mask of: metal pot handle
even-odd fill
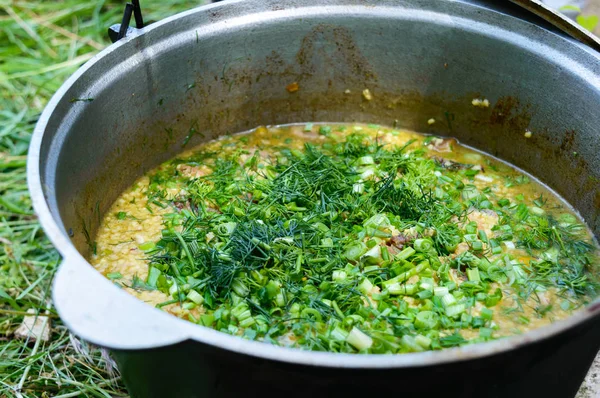
[[[132,0],[132,2],[126,4],[121,24],[115,24],[109,27],[108,32],[109,39],[114,43],[119,40],[128,35],[135,34],[144,27],[144,23],[141,10],[140,0]],[[136,24],[135,28],[129,26],[132,14],[135,18]],[[221,0],[212,0],[213,3],[223,1]]]
[[[538,0],[512,0],[510,1],[524,8],[538,16],[578,41],[589,46],[597,51],[600,51],[600,39],[595,35],[563,15],[547,6]]]
[[[510,0],[510,2],[516,5],[542,19],[570,37],[590,47],[595,50],[600,52],[600,38],[585,29],[578,24],[543,3],[539,0]],[[468,2],[480,5],[503,12],[508,8],[505,0],[466,0]]]
[[[126,4],[121,24],[116,24],[109,27],[108,32],[108,36],[113,43],[121,39],[127,35],[135,32],[144,27],[144,23],[139,0],[132,0],[132,2]],[[136,23],[136,29],[129,26],[131,19],[133,13]]]
[[[61,318],[71,331],[83,339],[100,346],[105,346],[114,349],[141,349],[167,345],[181,342],[189,336],[188,329],[192,323],[183,321],[153,307],[136,298],[114,284],[106,283],[105,277],[92,267],[77,253],[68,258],[64,258],[54,279],[53,288],[53,301]]]

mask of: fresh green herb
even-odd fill
[[[542,295],[549,288],[559,288],[560,294],[579,298],[594,297],[596,284],[587,271],[595,264],[594,249],[581,225],[569,214],[557,216],[542,196],[529,203],[522,194],[510,198],[496,197],[490,186],[479,186],[475,174],[485,174],[484,169],[443,158],[411,140],[401,147],[388,146],[357,128],[343,135],[325,124],[317,127],[322,138],[298,148],[284,134],[280,140],[287,145],[250,151],[238,148],[234,137],[224,141],[216,152],[198,152],[190,157],[169,162],[151,176],[147,192],[149,204],[165,210],[161,240],[140,245],[151,265],[146,283],[134,278],[132,288],[140,290],[159,289],[172,297],[158,306],[177,304],[191,312],[201,305],[205,311],[201,316],[189,313],[192,321],[253,340],[290,344],[308,349],[341,352],[399,353],[453,347],[494,338],[495,318],[509,314],[517,326],[530,323],[522,311],[524,303]],[[180,166],[210,165],[211,172],[204,175],[187,175],[178,171]],[[524,249],[532,259],[529,264],[521,264],[510,248]],[[507,185],[524,185],[530,182],[524,175],[508,178]],[[479,338],[468,340],[459,331],[479,328]],[[553,307],[534,304],[538,316],[545,317]],[[504,304],[505,291],[509,292],[513,308]],[[486,229],[479,224],[486,218],[494,220]],[[440,145],[442,138],[431,139],[431,145]],[[303,131],[313,131],[315,125],[306,124]],[[241,136],[239,142],[248,143],[249,136]],[[479,155],[469,157],[473,162],[482,160]],[[128,217],[117,213],[119,220]]]

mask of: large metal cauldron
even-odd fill
[[[600,234],[600,55],[503,1],[492,10],[489,2],[425,0],[242,0],[195,9],[160,22],[113,45],[82,67],[51,100],[36,127],[29,156],[29,181],[35,208],[45,231],[65,258],[55,278],[53,298],[61,317],[73,332],[89,341],[112,349],[130,391],[134,397],[195,397],[269,394],[291,396],[358,396],[373,395],[491,397],[524,396],[573,397],[600,345],[600,305],[593,305],[568,320],[513,338],[444,351],[388,356],[315,353],[250,342],[182,321],[147,305],[121,291],[92,268],[85,259],[88,250],[87,231],[92,238],[102,216],[120,192],[145,171],[181,151],[191,127],[205,135],[193,135],[192,144],[259,125],[308,121],[373,122],[457,137],[462,141],[506,160],[538,176],[577,208],[596,235]],[[489,98],[490,108],[472,107],[472,98]],[[301,90],[290,94],[284,87],[296,80]],[[374,96],[369,102],[360,93],[367,87]],[[440,121],[431,127],[426,122],[431,116]],[[534,132],[530,140],[523,136],[527,128]]]

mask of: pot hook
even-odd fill
[[[543,3],[539,0],[509,0],[513,3],[540,17],[572,38],[592,48],[597,51],[600,51],[600,39],[595,35],[563,15]]]
[[[109,37],[112,43],[114,43],[127,35],[135,32],[144,27],[144,24],[139,0],[132,0],[132,2],[126,4],[123,17],[121,24],[115,24],[109,27],[108,32]],[[136,22],[136,28],[129,27],[132,13]],[[212,0],[213,4],[223,0]]]
[[[132,2],[126,4],[123,17],[121,24],[116,24],[111,26],[108,30],[108,34],[110,39],[113,43],[121,39],[127,35],[135,31],[144,27],[143,16],[142,18],[141,8],[139,0],[132,0]],[[129,26],[132,14],[134,16],[136,24],[136,28],[132,28]]]

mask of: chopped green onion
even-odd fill
[[[332,272],[332,280],[337,281],[339,281],[338,282],[346,279],[347,275],[345,271],[341,270],[336,270]]]
[[[478,240],[476,241],[471,242],[471,248],[476,251],[482,251],[483,249],[483,242],[482,242]]]
[[[371,156],[364,156],[360,158],[359,158],[357,162],[360,165],[371,165],[375,163],[373,157]]]
[[[441,297],[441,301],[444,308],[446,308],[456,303],[456,298],[451,294],[446,294],[446,295]]]
[[[378,264],[382,262],[381,253],[381,247],[377,245],[370,249],[364,254],[361,257],[361,262],[369,264]]]
[[[337,341],[344,341],[346,340],[348,336],[348,332],[347,332],[339,327],[336,326],[331,332],[330,334],[330,338]]]
[[[501,289],[497,288],[494,292],[493,294],[489,295],[488,296],[485,300],[485,306],[488,307],[492,307],[499,303],[501,300],[503,296]]]
[[[139,245],[138,246],[139,249],[143,251],[149,251],[155,248],[155,246],[156,246],[154,242],[148,241],[149,242],[145,242]]]
[[[479,282],[481,280],[480,277],[479,270],[476,268],[470,268],[466,270],[467,278],[468,276],[469,281],[475,282]]]
[[[353,183],[352,192],[354,193],[361,194],[365,192],[365,187],[364,183],[355,183],[354,185]]]
[[[429,239],[416,239],[413,245],[414,249],[418,252],[428,252],[432,250],[433,248],[433,242]]]
[[[434,282],[433,279],[429,278],[421,278],[419,286],[420,288],[425,290],[429,290],[433,291],[434,286]]]
[[[343,319],[345,318],[345,315],[343,311],[341,310],[336,302],[337,301],[332,301],[331,304],[334,309],[334,310],[339,317]]]
[[[361,283],[360,283],[358,287],[359,291],[360,291],[365,294],[369,294],[371,293],[373,288],[373,284],[366,278],[365,277]]]
[[[114,280],[123,278],[123,275],[119,272],[113,272],[106,274],[106,276],[109,279]]]
[[[177,283],[174,283],[170,286],[169,291],[169,295],[173,297],[174,297],[177,295],[178,295],[180,289]]]
[[[389,293],[393,295],[412,295],[416,293],[418,289],[417,285],[411,284],[406,284],[394,283],[392,284],[387,286],[386,288]]]
[[[438,327],[439,321],[439,316],[435,313],[431,311],[422,311],[417,314],[415,321],[415,327],[418,329],[434,329]]]
[[[504,283],[508,282],[508,278],[505,271],[500,267],[496,265],[493,265],[488,268],[487,272],[490,279],[497,282]]]
[[[233,308],[231,310],[231,314],[235,317],[239,319],[244,319],[250,316],[249,309],[248,305],[244,302],[242,301],[237,305]]]
[[[479,329],[479,333],[480,337],[485,338],[490,338],[492,337],[493,329],[483,327]]]
[[[491,310],[487,308],[482,308],[481,313],[481,318],[482,318],[489,321],[492,320],[493,314],[493,310]]]
[[[567,224],[575,224],[577,223],[577,219],[574,215],[567,213],[562,213],[558,218],[559,222]]]
[[[156,268],[151,266],[150,268],[149,266],[149,272],[146,281],[147,284],[155,288],[157,287],[158,280],[161,275],[162,275],[161,271]]]
[[[346,339],[347,342],[359,351],[369,349],[373,344],[373,339],[357,328],[353,327],[349,333]]]
[[[367,248],[365,244],[361,242],[357,242],[347,247],[344,253],[344,257],[351,261],[355,261],[359,260],[362,255],[367,251]]]
[[[477,225],[475,222],[471,221],[465,227],[465,231],[469,234],[473,235],[477,233]]]
[[[456,316],[462,313],[466,309],[464,304],[460,303],[456,303],[449,306],[445,308],[445,312],[447,316],[451,318]]]
[[[205,326],[209,327],[213,324],[215,319],[213,315],[211,314],[203,314],[205,315],[201,315],[199,320],[202,325]]]
[[[168,300],[164,302],[157,304],[156,305],[157,308],[161,308],[168,305],[175,304],[179,303],[181,301],[177,299],[171,299],[173,300]]]
[[[465,187],[462,192],[462,199],[466,201],[468,201],[477,198],[480,194],[479,192],[475,186],[469,185],[470,186],[465,186]]]
[[[403,335],[401,339],[401,343],[402,345],[407,351],[412,352],[419,352],[424,351],[424,349],[422,345],[418,344],[415,338],[409,335]]]
[[[415,336],[415,342],[420,346],[425,349],[427,349],[431,346],[432,340],[429,338],[423,335],[419,335]]]
[[[194,290],[190,290],[188,293],[187,298],[188,299],[198,305],[202,304],[204,301],[204,297]]]
[[[219,235],[224,236],[228,236],[232,234],[238,224],[235,222],[228,222],[218,225],[215,229]]]
[[[478,236],[481,241],[488,242],[488,238],[486,232],[483,230],[479,230],[478,232]]]
[[[470,243],[474,242],[478,240],[478,236],[477,235],[473,233],[474,234],[465,234],[464,237],[463,236],[465,242]]]
[[[300,316],[304,318],[314,318],[315,320],[321,322],[322,318],[321,314],[316,309],[310,308],[306,308],[301,311]]]
[[[393,257],[397,260],[405,260],[416,253],[416,250],[411,247],[407,247]]]
[[[331,127],[329,126],[321,126],[319,129],[319,134],[325,136],[329,136],[331,133]]]
[[[271,280],[270,280],[265,287],[267,293],[268,299],[272,299],[278,295],[280,291],[280,286],[275,281]]]
[[[417,266],[405,272],[400,274],[393,278],[384,282],[382,286],[387,287],[393,284],[403,282],[407,280],[412,276],[416,275],[424,270],[429,267],[429,261],[424,261]]]
[[[246,297],[250,292],[250,290],[240,279],[236,279],[232,284],[231,287],[233,291],[237,294],[242,297]]]
[[[330,238],[329,237],[321,239],[321,247],[333,248],[334,246],[333,240]]]
[[[363,273],[366,274],[370,273],[371,272],[375,272],[380,270],[380,266],[376,265],[372,265],[370,266],[365,266],[363,269]]]
[[[284,307],[286,303],[286,296],[282,289],[282,291],[276,295],[275,300],[276,305],[280,307]]]
[[[507,198],[503,198],[499,200],[497,202],[500,207],[506,207],[506,206],[510,205],[510,200],[506,199]]]
[[[386,246],[382,246],[384,247],[381,247],[381,254],[383,261],[389,261],[390,258],[389,253],[389,252]]]
[[[542,209],[542,208],[535,206],[533,206],[529,208],[529,211],[533,214],[537,216],[542,216],[545,214],[545,210]]]
[[[247,328],[255,324],[255,319],[252,317],[248,317],[240,321],[239,325],[244,328]]]

